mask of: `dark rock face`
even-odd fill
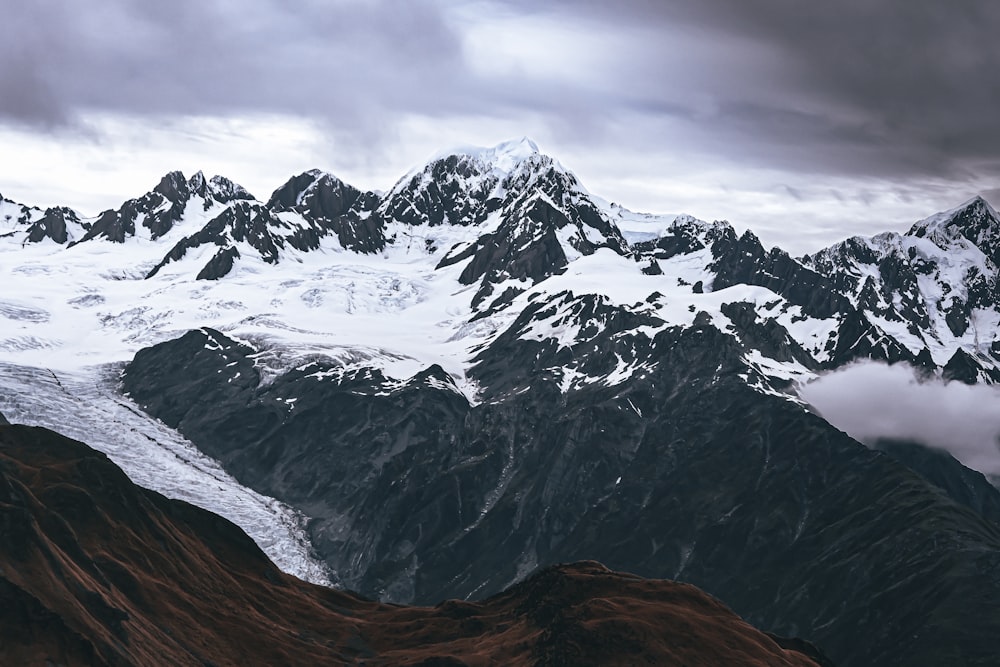
[[[126,237],[135,235],[135,219],[137,212],[134,205],[126,203],[119,212],[110,209],[103,212],[93,224],[91,228],[80,242],[92,240],[99,237],[117,243],[124,243]]]
[[[370,216],[378,198],[371,193],[362,193],[328,174],[312,171],[293,178],[275,192],[266,205],[240,197],[196,232],[180,240],[145,277],[150,278],[158,274],[167,264],[183,260],[189,251],[207,245],[216,245],[219,249],[197,275],[197,279],[217,280],[226,276],[242,256],[237,244],[244,244],[244,251],[251,250],[267,263],[276,265],[287,250],[306,252],[319,249],[321,238],[335,233],[343,248],[357,252],[376,252],[384,247],[385,239],[382,230]],[[286,219],[280,215],[287,210],[302,216]]]
[[[168,233],[183,216],[192,197],[197,196],[202,199],[204,209],[208,210],[215,203],[226,204],[239,200],[252,200],[252,196],[243,188],[222,177],[214,177],[207,183],[201,171],[187,180],[180,171],[174,171],[165,175],[153,190],[139,198],[127,200],[118,210],[110,209],[102,213],[79,242],[101,239],[123,244],[127,239],[136,235],[136,224],[138,220],[149,230],[150,238],[155,240]]]
[[[958,381],[970,385],[975,384],[983,377],[995,382],[1000,381],[1000,373],[995,368],[981,364],[977,359],[962,349],[957,349],[942,370],[942,377],[949,381]]]
[[[721,311],[733,324],[733,329],[745,346],[751,349],[758,350],[767,357],[781,362],[796,361],[807,369],[816,370],[819,364],[795,341],[784,327],[773,318],[760,318],[753,304],[744,301],[722,304]]]
[[[264,387],[256,381],[249,350],[206,330],[137,354],[124,376],[125,389],[152,414],[178,428],[246,484],[295,504],[317,519],[312,530],[315,544],[349,587],[389,599],[430,603],[441,596],[477,597],[496,592],[545,564],[592,557],[642,575],[676,577],[703,587],[763,628],[816,641],[840,664],[976,664],[996,654],[1000,618],[993,602],[1000,589],[1000,530],[891,458],[869,450],[794,404],[749,388],[771,382],[745,363],[740,344],[705,321],[687,329],[671,328],[599,299],[562,294],[554,303],[529,307],[476,361],[472,373],[484,391],[472,407],[440,370],[433,368],[401,385],[372,370],[348,373],[320,364],[287,373]],[[524,335],[562,315],[580,326],[572,349]],[[640,369],[627,383],[610,381],[623,366]],[[658,331],[653,337],[636,332],[639,325]],[[781,344],[780,330],[762,332]]]
[[[220,249],[199,272],[196,277],[196,280],[218,280],[227,275],[232,269],[236,261],[241,256],[238,250],[232,246],[228,246]]]
[[[886,453],[919,474],[950,497],[954,501],[972,510],[988,521],[1000,526],[1000,491],[981,473],[967,468],[947,452],[931,448],[916,442],[882,439],[873,444],[877,449]]]
[[[148,273],[147,278],[153,277],[168,263],[181,260],[189,251],[205,245],[216,245],[220,249],[209,263],[199,272],[198,279],[219,279],[227,274],[240,254],[235,244],[244,243],[256,251],[266,263],[278,263],[281,251],[287,247],[303,250],[314,249],[318,244],[319,233],[315,228],[295,226],[282,220],[264,206],[254,202],[238,202],[225,210],[196,233],[181,240],[168,252],[165,258]]]
[[[615,573],[594,562],[551,568],[482,604],[450,600],[433,607],[413,608],[385,605],[350,594],[307,584],[278,571],[242,531],[218,516],[135,486],[103,455],[45,429],[4,426],[0,427],[0,639],[0,662],[7,664],[233,666],[251,664],[321,665],[542,664],[611,665],[675,663],[799,667],[827,664],[815,648],[806,643],[762,634],[693,586]]]
[[[852,310],[850,302],[838,292],[827,278],[803,266],[779,249],[765,250],[755,235],[748,231],[737,239],[732,233],[718,240],[712,247],[714,262],[710,265],[716,272],[713,291],[739,284],[755,285],[767,288],[783,296],[791,303],[801,306],[804,313],[814,317],[827,318]]]
[[[328,233],[336,234],[342,247],[356,252],[373,253],[383,249],[386,242],[382,228],[377,219],[371,215],[379,202],[378,196],[370,192],[364,193],[329,174],[314,170],[294,177],[273,193],[266,206],[274,211],[295,211],[317,225],[317,229],[324,235]]]
[[[163,422],[178,428],[188,428],[184,420],[189,419],[197,423],[210,421],[213,412],[223,413],[247,400],[260,382],[260,375],[249,357],[255,350],[238,343],[211,329],[202,329],[189,332],[175,341],[173,350],[182,356],[156,354],[164,348],[147,348],[137,353],[135,361],[146,369],[145,374],[149,383],[171,389],[156,396],[156,402],[146,403],[156,410]],[[192,374],[185,372],[191,366],[204,369],[203,373]],[[201,396],[199,400],[191,401],[192,396]]]
[[[79,225],[80,221],[76,213],[70,209],[63,207],[47,208],[43,216],[31,224],[28,230],[28,242],[36,243],[48,238],[60,244],[68,243],[67,220]]]
[[[567,251],[588,256],[603,247],[622,255],[628,254],[628,245],[619,232],[580,189],[575,177],[543,161],[538,170],[516,173],[504,183],[508,189],[504,200],[493,200],[501,221],[495,231],[481,235],[473,244],[453,250],[440,261],[438,268],[468,261],[459,279],[462,284],[481,284],[473,300],[473,306],[478,307],[495,294],[497,285],[509,280],[524,281],[533,284],[564,271],[568,263]],[[506,304],[502,293],[499,299],[494,298],[491,309]]]
[[[489,167],[466,155],[452,155],[429,163],[425,170],[400,183],[380,206],[378,213],[382,219],[399,221],[411,225],[427,224],[433,226],[448,224],[469,226],[481,223],[491,210],[495,210],[499,202],[489,199],[498,184],[498,179],[486,173]],[[470,182],[476,183],[470,188]]]
[[[860,359],[867,359],[886,362],[890,364],[905,362],[917,365],[915,355],[906,347],[893,338],[888,336],[869,320],[864,311],[851,310],[842,319],[835,338],[830,340],[827,345],[830,360],[825,366],[835,368]]]
[[[464,284],[473,284],[481,281],[481,287],[473,300],[473,305],[478,306],[495,292],[495,285],[509,279],[518,280],[528,280],[532,284],[565,270],[569,261],[555,233],[561,223],[566,224],[565,217],[546,203],[537,202],[526,214],[524,218],[512,220],[495,233],[483,236],[478,240],[470,261],[458,280]]]

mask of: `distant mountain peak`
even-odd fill
[[[225,177],[218,175],[213,175],[209,181],[207,189],[212,198],[221,203],[226,203],[237,200],[255,200],[254,196],[242,186]],[[199,170],[198,175],[202,175]]]
[[[907,234],[920,237],[924,236],[933,231],[945,227],[952,227],[963,228],[969,224],[985,220],[996,222],[1000,217],[994,208],[980,195],[973,197],[956,207],[938,213],[916,222]]]
[[[528,151],[534,153],[538,153],[539,149],[537,144],[533,140],[526,136],[520,138],[515,140],[509,140],[496,145],[493,150],[501,152]]]
[[[995,263],[1000,264],[1000,214],[981,196],[977,195],[959,206],[929,217],[914,224],[906,235],[921,238],[927,238],[940,247],[945,247],[962,237],[977,247]]]
[[[190,196],[191,189],[191,185],[186,177],[181,171],[176,170],[169,172],[163,176],[158,184],[154,187],[152,191],[162,195],[172,202],[175,203],[185,200]],[[199,171],[196,176],[202,174]]]
[[[528,137],[522,137],[518,139],[511,139],[489,147],[475,146],[459,146],[435,154],[429,161],[430,163],[456,156],[467,156],[488,164],[495,164],[499,163],[512,164],[541,154],[537,144]]]
[[[496,145],[487,147],[477,146],[459,146],[436,153],[423,164],[407,173],[397,184],[396,188],[405,187],[416,179],[441,177],[442,172],[452,172],[461,177],[477,180],[502,180],[524,169],[524,165],[531,165],[531,169],[557,166],[560,171],[566,171],[556,160],[540,152],[536,143],[527,137],[502,142]]]
[[[330,173],[319,169],[312,169],[294,176],[273,192],[267,203],[267,207],[276,211],[296,211],[311,221],[333,221],[346,215],[352,214],[352,210],[356,205],[360,209],[373,207],[370,194],[366,194]],[[353,211],[355,217],[361,217],[360,211]]]
[[[200,170],[189,178],[187,182],[189,189],[193,192],[203,192],[206,185],[206,180],[203,172]]]
[[[512,191],[518,194],[544,180],[553,181],[552,171],[571,180],[574,186],[579,186],[574,177],[553,159],[540,153],[536,144],[527,137],[503,142],[491,147],[466,146],[443,151],[433,156],[424,164],[411,170],[398,181],[382,200],[378,212],[381,219],[403,222],[410,225],[427,224],[433,226],[446,224],[468,226],[479,224],[500,207]]]
[[[308,193],[322,187],[330,188],[337,187],[342,188],[346,186],[339,178],[327,172],[314,168],[301,173],[288,179],[285,183],[273,192],[267,203],[267,207],[279,210],[291,210],[302,204]]]
[[[470,154],[496,166],[502,169],[509,164],[512,165],[531,158],[542,155],[536,143],[527,137],[523,137],[519,139],[505,141],[489,148],[481,149],[477,152],[470,152]]]

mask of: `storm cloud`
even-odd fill
[[[1000,5],[987,1],[848,0],[833,5],[776,0],[749,3],[733,0],[529,3],[391,2],[387,0],[283,3],[266,0],[181,0],[165,4],[108,0],[92,3],[42,1],[6,7],[2,51],[0,114],[23,122],[45,124],[67,122],[82,108],[155,114],[279,111],[321,116],[354,126],[386,114],[495,114],[523,110],[540,111],[591,133],[621,112],[705,127],[704,149],[749,152],[767,162],[861,171],[875,169],[954,175],[997,166],[1000,157],[1000,128],[995,111],[1000,105],[1000,39]],[[535,44],[519,71],[470,67],[477,46],[462,37],[490,16],[522,27],[551,18],[551,44]],[[544,76],[548,64],[588,44],[605,49],[596,68],[582,59],[579,75]],[[491,36],[498,41],[517,39],[509,33]],[[475,39],[491,40],[489,29]]]
[[[279,3],[269,1],[183,0],[169,3],[137,3],[126,0],[102,0],[90,4],[44,1],[36,3],[15,3],[6,9],[0,81],[6,93],[0,102],[0,113],[21,122],[47,124],[69,122],[82,110],[104,110],[143,114],[222,114],[236,111],[283,112],[334,117],[353,123],[378,107],[402,106],[420,112],[432,98],[437,106],[460,104],[433,81],[459,81],[464,78],[457,39],[438,11],[427,11],[418,3],[368,2],[321,2]]]
[[[384,160],[415,153],[415,133],[442,149],[462,129],[469,144],[507,128],[542,140],[543,148],[568,157],[592,180],[642,201],[706,202],[696,215],[735,218],[801,235],[829,238],[835,226],[854,234],[883,217],[899,227],[979,193],[996,190],[1000,179],[1000,78],[999,5],[990,1],[858,0],[821,4],[782,0],[551,1],[501,0],[305,0],[292,4],[266,0],[179,0],[167,4],[104,0],[86,3],[42,0],[7,4],[0,35],[0,124],[43,135],[87,126],[96,113],[165,124],[174,118],[282,115],[316,122],[340,149]],[[817,218],[800,226],[787,210]],[[687,189],[663,184],[686,177]],[[851,222],[867,209],[870,219]]]
[[[824,418],[859,441],[870,444],[881,438],[905,439],[947,451],[968,467],[990,475],[1000,475],[1000,388],[984,385],[968,385],[931,378],[923,379],[905,364],[887,365],[875,362],[861,362],[822,376],[800,388],[800,396],[815,407]]]
[[[562,1],[558,10],[568,18],[575,15],[633,35],[632,46],[626,53],[633,75],[621,68],[622,82],[642,89],[638,101],[653,109],[667,100],[683,106],[733,151],[755,154],[766,164],[888,175],[923,174],[965,178],[985,168],[994,176],[1000,164],[1000,128],[995,111],[1000,105],[1000,39],[1000,5],[986,0],[961,0],[950,4],[926,0],[848,0],[836,3],[804,3],[793,0],[671,0],[664,2],[629,0],[616,3]]]

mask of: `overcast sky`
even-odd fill
[[[225,174],[263,198],[292,174],[319,166],[362,188],[388,189],[404,172],[449,145],[490,145],[525,134],[575,172],[592,192],[639,210],[726,219],[794,252],[813,250],[852,234],[896,229],[980,193],[1000,205],[1000,4],[991,0],[841,0],[835,3],[770,0],[471,1],[459,0],[173,0],[169,3],[117,0],[8,2],[0,26],[0,194],[34,205],[68,204],[90,215],[147,191],[169,169]]]

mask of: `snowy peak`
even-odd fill
[[[58,244],[63,244],[82,237],[89,227],[88,223],[83,222],[75,211],[66,207],[53,207],[43,210],[37,207],[31,207],[14,202],[0,196],[0,238],[10,239],[20,245],[40,243],[49,240]]]
[[[181,171],[171,171],[162,177],[159,183],[154,187],[152,192],[163,195],[166,199],[176,204],[186,200],[190,197],[192,189],[192,185],[196,188],[200,185],[203,191],[205,186],[204,177],[200,171],[192,178],[190,184]]]
[[[487,311],[502,307],[526,288],[554,275],[564,272],[571,261],[595,253],[598,249],[607,248],[620,255],[629,255],[628,245],[621,233],[579,183],[575,176],[546,156],[536,154],[493,182],[491,195],[481,206],[478,215],[488,230],[473,241],[453,248],[440,263],[438,267],[467,262],[458,281],[468,285],[480,282],[480,288],[473,300],[475,308],[488,302]]]
[[[181,171],[173,171],[166,174],[151,191],[140,197],[124,202],[119,209],[109,209],[100,214],[80,241],[103,240],[124,244],[127,238],[139,237],[154,241],[170,232],[176,224],[194,211],[206,212],[215,207],[222,206],[234,201],[254,199],[244,188],[218,175],[207,182],[200,171],[188,180]],[[193,200],[198,200],[200,206],[188,207]]]
[[[511,192],[515,197],[553,169],[565,174],[569,173],[551,158],[540,153],[536,144],[526,137],[487,148],[473,147],[459,148],[436,155],[422,167],[413,170],[401,179],[386,196],[378,211],[378,216],[387,221],[397,221],[412,225],[444,225],[472,226],[482,224],[491,213],[499,208]]]
[[[268,207],[277,210],[291,210],[301,203],[303,196],[307,190],[314,187],[320,179],[327,175],[319,169],[312,169],[290,178],[281,186],[274,191],[267,203]]]
[[[268,208],[277,213],[287,212],[297,214],[315,230],[317,244],[319,238],[332,233],[336,236],[341,247],[355,252],[368,253],[379,252],[385,245],[383,229],[370,215],[380,201],[377,194],[370,192],[362,192],[331,174],[314,169],[293,177],[273,193],[267,204]]]
[[[848,355],[877,358],[875,347],[886,351],[887,361],[905,360],[930,369],[941,368],[945,378],[968,381],[986,377],[995,382],[1000,379],[1000,341],[997,333],[1000,311],[996,290],[1000,282],[996,261],[1000,260],[1000,217],[985,200],[978,196],[960,206],[917,222],[907,234],[883,233],[870,238],[854,237],[801,260],[807,265],[828,278],[834,286],[851,300],[859,312],[844,320],[840,336],[846,341],[864,328],[871,333],[861,336],[868,343],[853,343],[837,352],[846,359]]]
[[[0,237],[12,237],[22,231],[41,215],[41,209],[26,206],[0,196]]]
[[[710,248],[718,241],[725,239],[736,241],[736,235],[731,225],[725,221],[706,222],[688,215],[681,215],[673,218],[663,230],[654,238],[634,243],[632,247],[634,251],[653,260],[665,261],[680,255],[686,255]]]
[[[268,207],[276,211],[297,211],[313,219],[333,220],[349,211],[361,194],[359,190],[345,183],[332,174],[313,169],[291,178],[273,193],[267,203]]]
[[[216,175],[207,181],[202,171],[198,171],[187,180],[181,171],[172,171],[164,176],[152,192],[161,195],[171,202],[179,205],[194,197],[199,197],[205,200],[208,206],[213,202],[222,203],[238,200],[251,200],[255,198],[243,187],[222,176]]]
[[[372,216],[389,231],[389,239],[413,237],[405,228],[446,226],[470,230],[438,263],[438,268],[465,263],[459,281],[465,285],[480,284],[472,304],[487,311],[502,307],[526,288],[553,275],[562,273],[571,261],[605,247],[620,255],[629,255],[628,245],[621,233],[574,175],[553,159],[538,152],[537,145],[525,138],[486,148],[462,149],[437,156],[424,167],[405,176],[387,195]]]
[[[977,196],[958,207],[938,214],[917,223],[911,228],[907,235],[922,238],[926,237],[942,248],[949,248],[960,236],[972,243],[996,264],[1000,264],[1000,216],[984,198]]]
[[[485,149],[484,152],[496,157],[504,156],[521,157],[532,155],[540,152],[536,143],[526,136],[522,136],[521,138],[502,142],[489,149]]]
[[[396,221],[413,226],[425,225],[434,226],[445,225],[474,226],[483,222],[490,211],[495,209],[498,202],[494,194],[499,182],[499,175],[493,172],[489,166],[466,155],[452,155],[432,161],[421,170],[410,174],[399,181],[386,196],[377,211],[378,217],[387,222]]]
[[[470,162],[485,166],[492,170],[508,174],[523,162],[547,156],[542,155],[536,143],[525,136],[519,139],[508,140],[491,147],[476,147],[472,146],[458,147],[439,153],[429,160],[428,166],[443,160],[447,161],[452,158],[465,158]]]
[[[202,195],[206,200],[213,199],[217,202],[225,204],[232,201],[245,200],[254,200],[255,198],[252,194],[240,185],[220,175],[215,175],[210,179],[206,189],[208,195]],[[202,175],[199,170],[198,175]]]
[[[184,175],[180,172],[175,171],[168,174],[154,190],[162,194],[172,201],[176,202],[189,199],[196,196],[205,200],[205,209],[209,208],[213,202],[223,204],[239,200],[254,200],[253,195],[240,185],[220,175],[214,175],[207,181],[202,171],[198,171],[185,182]]]
[[[45,210],[41,217],[33,221],[27,232],[27,242],[32,243],[39,243],[46,239],[50,239],[59,244],[65,244],[73,238],[79,238],[88,231],[76,212],[66,207],[53,207]]]

